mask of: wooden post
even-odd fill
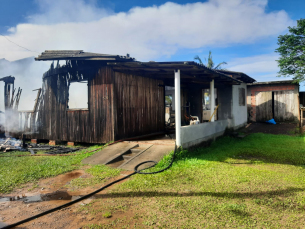
[[[37,92],[37,96],[35,102],[32,115],[31,116],[30,124],[31,132],[36,132],[36,122],[35,124],[36,118],[37,110],[39,102],[41,92],[41,88],[39,88]]]
[[[303,108],[300,108],[301,116],[301,129],[303,126]]]
[[[215,104],[214,89],[214,78],[210,83],[210,104],[211,114],[213,114],[214,114]],[[211,119],[209,120],[212,122],[214,122],[215,118],[214,119],[214,115],[212,115]]]
[[[214,111],[209,120],[210,123],[212,119],[213,118],[214,118],[215,113],[216,113],[219,106],[218,104]]]

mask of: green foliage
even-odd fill
[[[277,60],[280,71],[278,72],[279,76],[293,76],[293,79],[297,82],[305,81],[304,77],[305,71],[305,19],[301,19],[297,21],[297,27],[289,27],[289,34],[281,35],[278,38],[278,43],[279,47],[275,50],[282,56]]]
[[[108,211],[104,213],[103,216],[104,218],[108,218],[112,217],[112,216],[111,212]]]
[[[226,70],[222,68],[221,65],[226,64],[227,64],[226,62],[222,62],[215,66],[215,64],[212,58],[212,54],[210,50],[209,53],[208,59],[206,64],[206,68],[207,67],[211,69],[218,70]],[[197,54],[194,58],[196,60],[201,64],[204,65],[201,59]],[[206,61],[206,58],[205,59]]]
[[[165,102],[167,105],[172,104],[172,96],[167,96],[169,95],[165,96]]]

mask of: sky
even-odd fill
[[[305,0],[224,0],[190,1],[178,0],[169,2],[160,0],[149,1],[137,0],[45,0],[0,0],[0,59],[4,58],[11,61],[38,55],[45,50],[56,49],[68,50],[73,49],[99,53],[126,55],[128,53],[140,61],[192,61],[197,54],[204,62],[211,50],[215,64],[224,61],[229,63],[223,67],[229,70],[244,72],[259,82],[290,79],[292,78],[276,78],[278,70],[276,59],[280,56],[276,52],[278,36],[288,32],[288,26],[295,26],[298,19],[304,17]],[[41,82],[42,69],[47,70],[49,64],[36,62],[39,72],[32,74]],[[305,87],[301,83],[301,91]],[[35,65],[31,68],[36,69]]]

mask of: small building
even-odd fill
[[[222,135],[227,128],[235,129],[247,124],[247,108],[246,103],[247,83],[251,83],[255,80],[244,74],[212,70],[193,61],[159,62],[140,62],[129,56],[109,55],[83,52],[82,50],[73,50],[69,51],[45,51],[35,59],[39,61],[53,61],[50,68],[43,76],[43,84],[40,97],[36,108],[29,114],[22,114],[27,117],[21,126],[23,130],[29,133],[31,138],[73,142],[102,143],[151,134],[158,133],[166,133],[166,113],[165,96],[169,94],[165,90],[170,88],[173,98],[173,110],[175,114],[175,133],[177,145],[186,148],[216,137]],[[70,106],[71,96],[77,92],[87,103],[82,107],[74,107]],[[79,91],[73,87],[74,84],[81,84],[84,90]],[[192,118],[196,116],[196,125],[189,125]],[[210,111],[207,119],[204,115],[206,111]],[[58,63],[62,60],[66,61],[63,66]]]
[[[247,101],[248,112],[249,120],[255,122],[264,122],[269,120],[273,118],[277,122],[296,122],[300,120],[299,99],[299,84],[295,83],[291,80],[285,80],[283,81],[257,82],[248,84]]]

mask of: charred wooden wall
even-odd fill
[[[88,109],[74,110],[67,109],[69,85],[65,74],[60,74],[47,77],[44,78],[43,89],[44,93],[42,105],[39,110],[38,119],[38,133],[33,135],[33,137],[41,139],[46,139],[64,141],[84,142],[93,143],[105,143],[113,140],[112,100],[113,83],[112,85],[113,72],[110,67],[101,67],[94,76],[88,78],[88,94],[83,96],[89,96],[88,101]]]
[[[160,80],[143,77],[125,73],[115,72],[114,76],[114,113],[116,114],[115,121],[116,124],[115,129],[115,138],[120,139],[163,131],[165,124],[165,108],[164,102],[165,98],[164,89],[164,82]]]
[[[37,133],[32,135],[32,138],[65,141],[96,143],[105,143],[110,141],[163,131],[165,121],[164,90],[163,81],[119,72],[114,72],[112,68],[107,66],[101,66],[91,76],[87,76],[88,82],[88,95],[83,95],[88,97],[88,109],[71,110],[67,108],[69,96],[69,77],[67,77],[67,72],[56,71],[44,77],[43,84],[43,95],[37,118]]]

